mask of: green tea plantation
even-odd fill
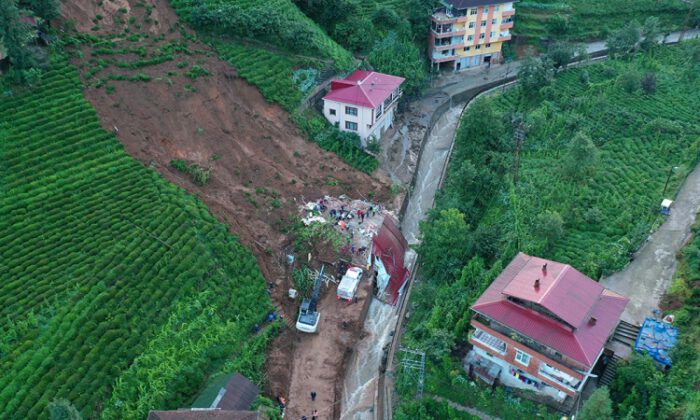
[[[271,307],[256,260],[199,201],[126,154],[114,135],[102,129],[94,109],[83,98],[78,74],[62,58],[54,58],[39,87],[27,91],[3,92],[0,110],[0,419],[48,418],[47,405],[56,399],[67,399],[87,418],[100,417],[118,419],[145,418],[149,409],[186,407],[203,385],[208,374],[246,351],[246,343],[252,343],[251,328]]]

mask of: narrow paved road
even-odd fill
[[[412,245],[418,243],[419,223],[433,206],[436,192],[440,183],[441,173],[449,156],[450,149],[459,118],[464,105],[462,104],[448,109],[436,123],[430,133],[424,146],[418,170],[415,186],[404,217],[402,221],[402,229],[408,243]]]
[[[646,316],[652,316],[653,310],[658,308],[659,302],[669,285],[677,266],[676,254],[688,237],[691,227],[700,208],[700,164],[689,174],[681,188],[672,207],[671,214],[658,230],[650,236],[648,240],[637,254],[636,258],[623,270],[601,280],[604,286],[631,298],[621,318],[626,321],[640,326]]]

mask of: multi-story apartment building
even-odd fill
[[[520,253],[511,262],[471,308],[476,313],[470,323],[475,329],[468,340],[474,346],[465,360],[470,374],[492,384],[497,380],[506,385],[543,393],[559,401],[578,396],[616,328],[622,313],[629,299],[607,289],[570,266]]]
[[[437,68],[448,66],[456,71],[486,63],[497,62],[501,61],[501,51],[502,43],[511,39],[510,30],[513,26],[513,17],[515,13],[513,6],[514,1],[500,2],[496,0],[440,0],[442,6],[436,9],[431,18],[431,28],[429,38],[429,51],[432,67]]]
[[[340,130],[358,134],[364,147],[370,138],[379,140],[384,132],[392,125],[397,102],[402,94],[400,86],[405,79],[400,77],[371,71],[357,70],[344,79],[339,79],[331,81],[331,88],[329,93],[323,97],[323,113],[327,120],[337,126]]]

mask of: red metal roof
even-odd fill
[[[391,93],[399,87],[405,79],[401,77],[371,71],[357,70],[344,79],[333,80],[331,84],[331,91],[322,99],[330,100],[371,108],[375,108],[381,104],[384,100],[391,96]]]
[[[589,367],[594,364],[607,339],[616,325],[629,299],[608,290],[568,265],[519,253],[482,295],[472,307],[473,310],[488,317]],[[514,297],[540,305],[565,322],[548,317],[534,310],[509,301],[508,296]],[[542,266],[547,263],[547,274],[542,273]],[[540,279],[539,288],[533,287],[536,279]],[[595,318],[596,322],[590,322],[591,318]]]
[[[385,216],[380,232],[373,238],[374,248],[374,254],[379,256],[390,277],[389,283],[386,288],[385,294],[389,296],[389,303],[394,304],[398,297],[398,292],[405,282],[408,276],[408,271],[404,264],[404,256],[408,245],[406,240],[390,216]]]

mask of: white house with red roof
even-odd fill
[[[332,80],[331,85],[331,90],[323,99],[324,104],[323,109],[324,116],[341,130],[358,134],[364,147],[368,139],[373,138],[379,140],[384,132],[392,126],[396,105],[401,93],[400,86],[405,79],[400,77],[380,73],[372,71],[357,70],[344,79]]]
[[[492,384],[497,380],[506,385],[541,392],[561,401],[569,397],[575,397],[581,391],[619,323],[621,315],[629,299],[613,292],[568,265],[519,253],[480,297],[471,308],[475,313],[470,324],[476,329],[468,340],[474,347],[466,359],[470,374]]]

